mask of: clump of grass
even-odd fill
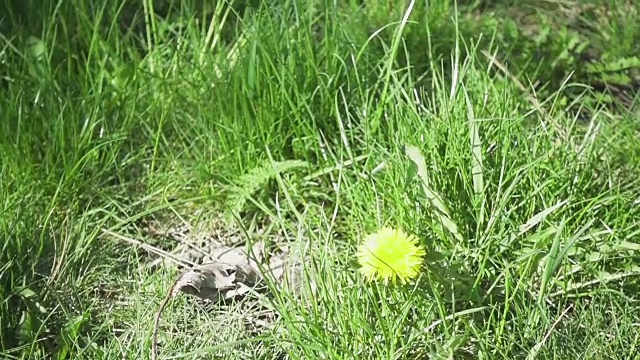
[[[154,310],[172,279],[168,271],[148,272],[136,251],[100,236],[100,228],[138,230],[140,219],[155,212],[180,209],[176,202],[222,210],[225,200],[233,213],[250,212],[252,220],[266,220],[280,229],[289,245],[300,247],[307,258],[302,278],[314,283],[315,295],[304,299],[280,291],[264,301],[278,317],[270,329],[256,338],[242,329],[243,307],[224,308],[217,315],[183,298],[162,315],[172,328],[160,336],[161,356],[223,356],[227,358],[393,358],[452,357],[505,358],[631,357],[637,350],[637,242],[639,145],[633,116],[608,113],[587,93],[576,99],[589,109],[587,119],[574,118],[561,100],[569,86],[536,98],[514,81],[539,73],[494,72],[496,64],[483,55],[496,53],[488,32],[478,41],[469,41],[465,9],[448,2],[397,7],[385,12],[369,4],[321,5],[313,1],[229,8],[224,3],[195,10],[187,2],[167,7],[163,18],[148,1],[140,9],[83,1],[53,5],[22,4],[33,16],[21,17],[15,7],[3,21],[14,33],[1,39],[0,163],[0,282],[0,346],[4,358],[146,358]],[[357,271],[355,249],[365,235],[390,222],[413,233],[425,249],[424,265],[413,287],[365,283]],[[120,26],[123,18],[140,19],[142,26]]]

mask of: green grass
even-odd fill
[[[595,0],[568,25],[556,18],[572,4],[546,3],[537,7],[500,2],[418,3],[406,9],[404,2],[350,1],[336,7],[330,1],[238,2],[232,7],[183,2],[156,4],[139,4],[77,0],[42,6],[38,1],[5,2],[0,13],[0,284],[0,352],[7,359],[78,359],[149,358],[153,316],[177,272],[169,270],[150,271],[144,265],[153,260],[146,251],[103,234],[103,228],[170,250],[173,244],[144,235],[149,222],[182,223],[223,232],[242,227],[241,235],[291,244],[307,254],[304,275],[318,286],[315,295],[303,301],[280,289],[262,304],[277,314],[273,327],[257,335],[248,333],[242,324],[252,311],[244,301],[227,307],[203,307],[192,297],[178,296],[163,314],[159,336],[160,358],[291,359],[396,359],[449,358],[634,359],[640,342],[639,284],[640,152],[637,98],[638,5],[619,0],[607,8]],[[430,253],[416,285],[392,286],[364,283],[356,268],[355,247],[366,234],[383,225],[400,226],[417,235]],[[532,29],[510,13],[533,13],[543,22]],[[504,71],[483,54],[495,54]]]

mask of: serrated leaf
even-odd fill
[[[247,201],[258,192],[260,188],[265,186],[277,175],[281,173],[285,173],[295,169],[307,167],[309,163],[299,160],[287,160],[255,167],[245,174],[239,177],[236,182],[226,200],[228,206],[231,214],[237,214],[242,211]],[[231,216],[227,216],[228,220],[232,220]]]

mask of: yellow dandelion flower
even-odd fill
[[[404,284],[409,280],[417,276],[425,254],[424,249],[417,244],[418,240],[415,236],[407,234],[401,229],[394,229],[385,227],[372,234],[368,235],[358,249],[357,255],[358,261],[361,266],[360,271],[366,280],[382,279],[386,285],[390,280],[395,283],[397,277]]]

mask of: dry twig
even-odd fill
[[[178,276],[168,290],[159,308],[154,317],[153,331],[152,333],[151,356],[151,360],[157,360],[157,336],[161,315],[164,310],[173,296],[176,286],[182,276]]]

